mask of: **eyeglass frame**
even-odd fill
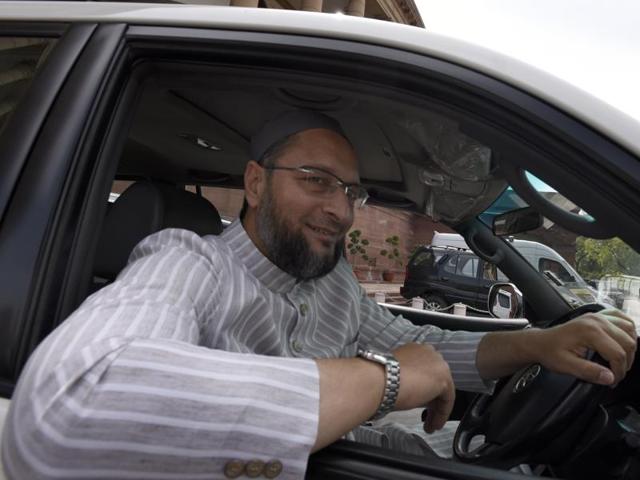
[[[321,168],[308,166],[291,167],[275,166],[261,166],[263,169],[271,171],[277,170],[296,171],[304,173],[310,173],[319,172],[328,175],[336,180],[333,185],[344,193],[348,200],[349,198],[349,191],[356,186],[364,195],[360,203],[356,208],[363,208],[369,197],[367,190],[359,183],[349,183],[345,182],[334,174]],[[350,203],[355,204],[360,197],[357,197]]]

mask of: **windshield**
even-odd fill
[[[505,240],[527,260],[538,272],[542,274],[570,305],[577,307],[583,304],[596,302],[621,309],[634,318],[640,318],[640,254],[634,250],[619,238],[600,240],[584,237],[570,232],[545,217],[542,226],[536,229],[504,238]],[[495,216],[507,212],[527,207],[527,203],[510,187],[478,218],[490,227]],[[590,219],[586,213],[552,188],[532,175],[527,174],[529,181],[540,193],[557,206]]]

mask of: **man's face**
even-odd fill
[[[283,270],[299,279],[313,279],[329,273],[335,266],[343,252],[345,235],[353,221],[353,206],[340,188],[330,195],[316,195],[304,179],[304,174],[288,170],[272,170],[267,172],[265,189],[257,209],[256,225],[258,234],[271,261]],[[288,146],[276,161],[276,167],[312,167],[331,173],[346,183],[355,183],[359,182],[356,156],[352,148],[344,138],[330,130],[314,129],[299,133],[292,144]]]

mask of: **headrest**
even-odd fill
[[[94,275],[110,280],[113,280],[126,265],[129,256],[134,247],[146,236],[166,228],[180,228],[192,231],[201,236],[221,233],[223,229],[219,213],[209,201],[198,195],[172,186],[144,181],[133,184],[114,202],[106,216],[102,234],[98,246]]]

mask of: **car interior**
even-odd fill
[[[171,51],[157,54],[141,45],[139,55],[113,117],[99,158],[107,157],[109,174],[93,180],[101,201],[91,208],[93,227],[85,239],[90,254],[75,288],[56,321],[61,321],[91,293],[114,280],[135,244],[144,237],[163,228],[187,228],[201,235],[218,234],[225,228],[216,206],[202,196],[202,189],[212,187],[241,191],[249,140],[265,121],[281,112],[297,108],[318,110],[337,119],[359,155],[361,181],[370,194],[369,204],[415,212],[444,223],[461,234],[478,257],[497,265],[524,294],[526,319],[471,318],[386,304],[389,310],[419,324],[434,324],[443,328],[486,331],[551,326],[602,306],[590,304],[574,310],[526,260],[477,218],[510,186],[542,215],[582,235],[597,238],[619,237],[640,251],[640,239],[622,222],[634,207],[635,193],[616,188],[615,161],[630,155],[582,123],[526,93],[470,70],[436,60],[416,60],[416,65],[345,51],[343,56],[301,53],[289,49],[232,53],[176,42]],[[543,465],[534,472],[560,478],[638,478],[640,467],[639,365],[613,390],[543,371],[537,384],[522,395],[512,393],[524,370],[500,382],[493,395],[461,395],[453,415],[461,421],[453,444],[456,461],[507,470],[521,464]],[[315,455],[309,470],[309,478],[323,478],[319,465],[333,465],[347,454],[353,463],[395,465],[419,473],[422,459],[341,442]],[[528,181],[525,172],[531,172],[591,214],[588,218],[564,211],[538,194]],[[112,202],[108,201],[114,182],[127,182],[129,186]],[[477,436],[485,438],[479,447],[471,447]],[[430,460],[436,470],[442,464]]]
[[[339,120],[359,156],[362,184],[369,190],[370,204],[419,212],[445,223],[462,233],[479,256],[498,265],[524,292],[528,322],[534,325],[557,324],[584,311],[597,310],[596,304],[573,311],[523,259],[476,219],[510,184],[540,212],[584,233],[602,237],[602,227],[558,210],[527,188],[522,168],[509,162],[513,155],[528,157],[541,155],[527,145],[503,140],[504,134],[457,107],[394,85],[328,75],[307,75],[293,71],[172,62],[157,62],[144,68],[126,139],[122,143],[115,179],[132,183],[107,209],[93,273],[93,290],[114,279],[135,244],[150,233],[168,227],[188,228],[202,235],[220,233],[223,227],[215,207],[201,195],[203,187],[241,189],[250,136],[268,119],[283,111],[300,108],[319,110]],[[629,438],[640,439],[640,417],[634,409],[632,378],[638,377],[636,371],[613,392],[545,372],[544,386],[520,398],[510,393],[519,374],[502,381],[497,394],[476,397],[460,394],[454,417],[463,418],[454,442],[455,457],[463,462],[508,469],[520,464],[547,465],[539,473],[577,479],[596,464],[606,478],[624,462],[626,475],[639,468]],[[444,328],[478,330],[522,328],[529,323],[522,319],[479,319],[388,305],[392,312],[403,315],[418,324],[435,324]],[[472,436],[485,435],[487,442],[475,450],[470,447]],[[549,181],[560,187],[552,171],[540,170],[536,175],[550,174]]]

